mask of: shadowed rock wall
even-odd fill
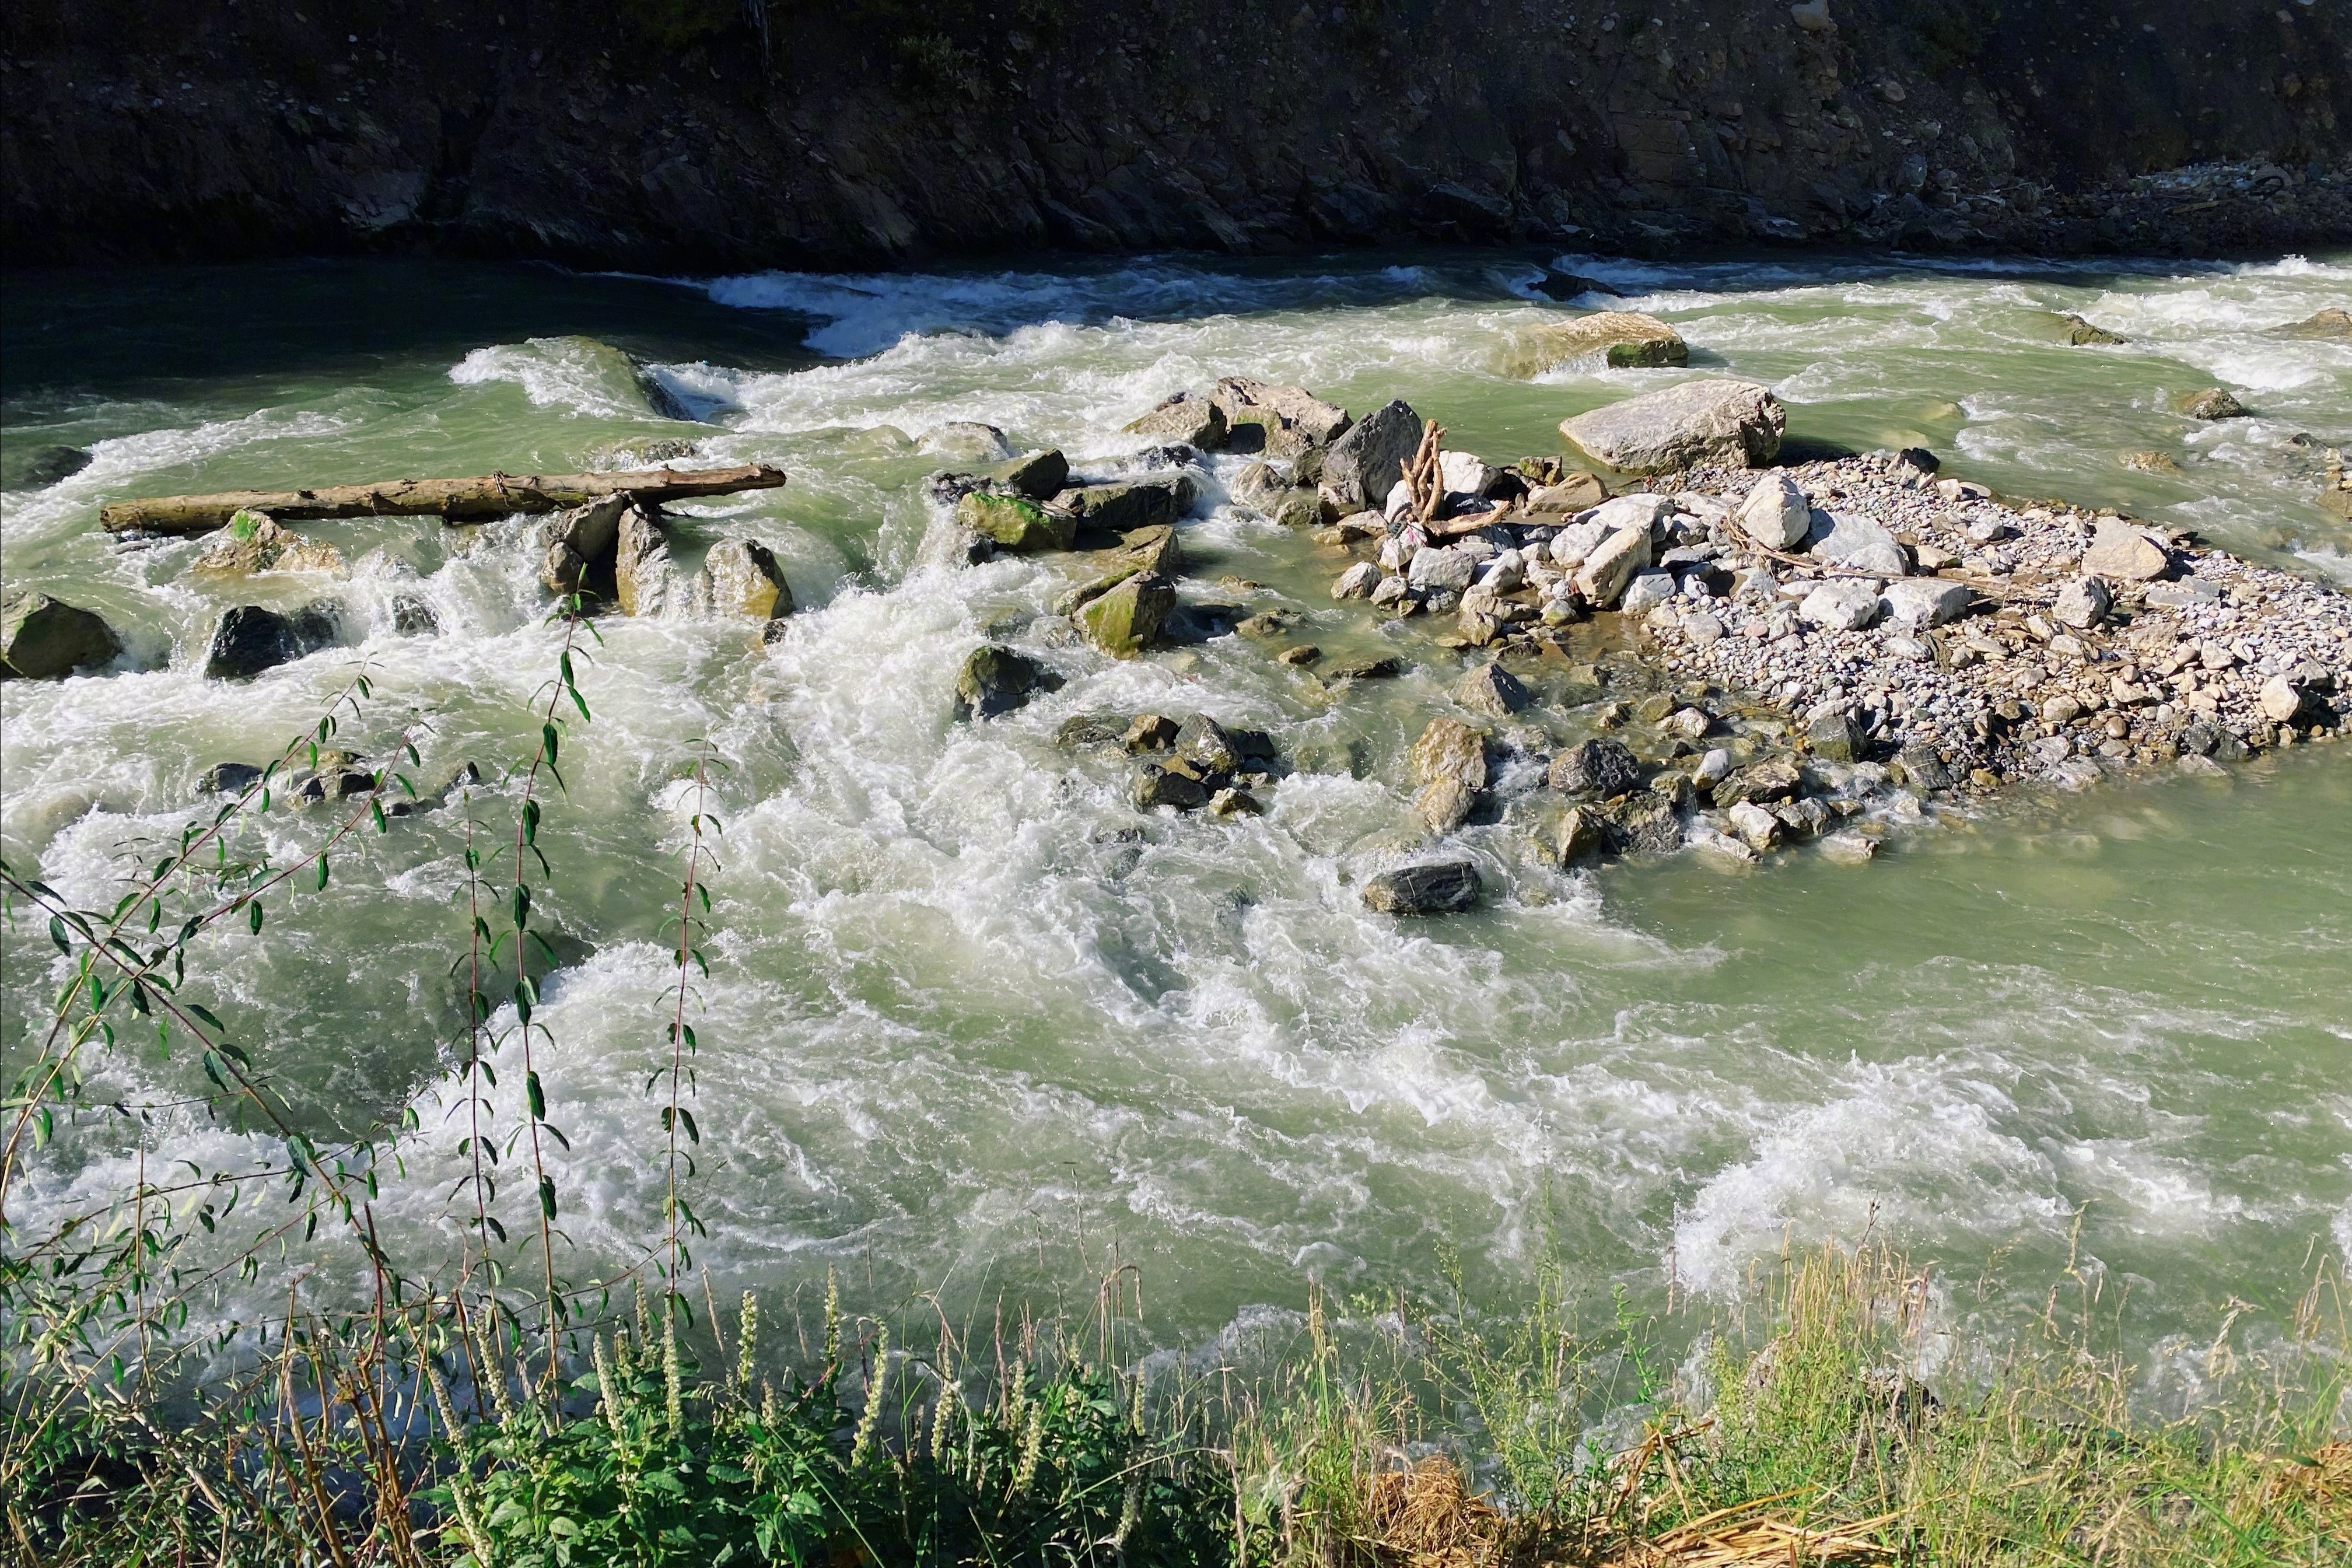
[[[2352,2],[1834,0],[1794,6],[1750,0],[1402,0],[1372,5],[1243,0],[868,0],[829,5],[709,0],[305,2],[17,0],[0,23],[0,204],[10,265],[392,248],[527,255],[623,268],[871,265],[987,251],[1200,247],[1252,253],[1358,241],[1562,239],[1638,251],[1698,240],[2201,251],[2352,240]],[[2144,177],[2180,164],[2238,165],[2169,182]]]

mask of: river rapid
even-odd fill
[[[1118,427],[1167,394],[1234,374],[1301,384],[1360,414],[1400,395],[1490,461],[1559,451],[1558,420],[1691,371],[1495,372],[1501,334],[1554,307],[1532,290],[1548,258],[1447,254],[1259,266],[1173,258],[1066,269],[661,281],[465,264],[326,262],[17,279],[5,329],[5,575],[103,612],[130,646],[108,674],[5,687],[0,854],[86,903],[111,903],[123,860],[210,811],[196,777],[214,762],[270,758],[365,660],[377,699],[345,738],[375,755],[415,710],[426,785],[471,758],[497,777],[530,750],[558,649],[526,520],[457,531],[422,519],[304,526],[354,563],[350,581],[214,588],[185,576],[193,542],[121,548],[95,531],[100,503],[137,495],[595,465],[629,442],[694,437],[711,460],[785,466],[787,489],[677,508],[680,561],[745,532],[775,549],[801,609],[772,647],[709,617],[604,618],[544,828],[539,908],[568,941],[541,1014],[569,1274],[625,1264],[659,1228],[665,952],[698,741],[709,742],[720,843],[708,979],[696,978],[698,1257],[727,1291],[803,1288],[834,1265],[872,1305],[933,1289],[963,1304],[1066,1285],[1110,1253],[1137,1264],[1162,1341],[1197,1344],[1322,1280],[1349,1292],[1428,1289],[1451,1262],[1500,1295],[1557,1262],[1579,1291],[1730,1302],[1786,1244],[1877,1232],[2024,1315],[2074,1255],[2106,1279],[2128,1342],[2187,1370],[2233,1298],[2273,1333],[2324,1255],[2352,1249],[2352,749],[2300,747],[2206,777],[2158,776],[1905,827],[1862,868],[1801,853],[1740,874],[1696,855],[1562,874],[1515,855],[1501,825],[1459,831],[1498,893],[1475,915],[1413,923],[1368,912],[1353,884],[1415,840],[1402,753],[1461,668],[1416,622],[1383,627],[1324,591],[1335,566],[1297,535],[1216,505],[1184,525],[1193,586],[1255,607],[1294,606],[1328,658],[1399,651],[1409,673],[1339,697],[1241,636],[1121,662],[1038,636],[1067,574],[1048,557],[943,565],[910,434],[977,419],[1097,469],[1144,444]],[[1801,442],[1925,447],[2004,493],[2119,506],[2257,559],[2352,584],[2352,531],[2315,506],[2318,447],[2352,443],[2352,346],[2260,335],[2352,297],[2352,256],[2196,266],[1817,258],[1671,264],[1564,257],[1686,336],[1694,366],[1772,384]],[[330,889],[273,902],[268,938],[207,935],[190,972],[317,1137],[355,1136],[417,1112],[373,1206],[388,1250],[422,1270],[457,1249],[452,1125],[463,813],[411,816],[341,858]],[[89,1102],[156,1106],[144,1123],[91,1110],[37,1156],[13,1218],[34,1226],[128,1189],[140,1167],[246,1168],[268,1151],[186,1107],[197,1067],[131,1039],[88,1061]],[[1055,745],[1066,719],[1150,709],[1266,729],[1299,764],[1253,821],[1139,814],[1116,764]],[[240,685],[201,678],[205,640],[228,603],[341,599],[347,642]],[[1050,661],[1063,689],[985,726],[951,718],[956,668],[990,636]],[[19,914],[0,973],[6,1069],[23,1065],[62,962]],[[360,1287],[359,1259],[321,1235],[221,1303],[247,1320],[305,1275],[322,1300]],[[627,348],[697,422],[666,419],[572,333]],[[2213,384],[2235,390],[2253,416],[2202,426],[2168,412],[2173,395]],[[43,489],[19,483],[26,453],[54,442],[90,449],[89,468]],[[318,842],[328,814],[275,810],[263,831],[280,855]],[[2074,310],[2127,343],[2066,347],[2048,311]],[[397,630],[399,595],[430,605],[437,635]],[[2179,473],[2126,469],[2134,449],[2168,452]]]

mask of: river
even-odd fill
[[[628,1258],[658,1226],[664,949],[698,742],[710,743],[721,840],[707,980],[696,977],[698,1256],[726,1289],[802,1288],[833,1264],[875,1301],[1065,1287],[1109,1251],[1139,1265],[1157,1331],[1192,1343],[1320,1279],[1347,1292],[1427,1288],[1450,1260],[1504,1294],[1549,1259],[1582,1289],[1728,1301],[1788,1242],[1879,1233],[2025,1313],[2074,1251],[2114,1283],[2127,1339],[2156,1354],[2207,1337],[2233,1298],[2277,1325],[2324,1253],[2352,1250],[2352,752],[2332,745],[1945,817],[1898,832],[1867,868],[1798,854],[1740,875],[1696,856],[1561,874],[1515,857],[1501,826],[1460,830],[1501,892],[1473,916],[1404,923],[1363,910],[1351,879],[1412,838],[1402,754],[1459,666],[1411,622],[1385,631],[1323,591],[1332,571],[1298,536],[1218,508],[1186,526],[1195,573],[1255,607],[1292,605],[1328,655],[1402,650],[1413,669],[1342,698],[1238,636],[1122,663],[1035,635],[1063,580],[1048,558],[937,565],[917,481],[938,464],[897,435],[974,418],[1096,465],[1139,445],[1118,427],[1167,394],[1234,373],[1302,384],[1359,413],[1400,395],[1490,460],[1559,450],[1559,418],[1690,372],[1624,370],[1504,380],[1492,359],[1549,257],[1448,253],[1249,265],[1196,258],[946,274],[656,280],[483,264],[352,260],[17,278],[1,343],[7,483],[37,446],[93,451],[79,475],[5,495],[5,574],[103,612],[130,647],[111,674],[6,687],[0,853],[85,901],[111,903],[121,860],[207,811],[205,766],[273,756],[365,658],[377,699],[349,737],[367,752],[420,711],[425,784],[528,753],[558,647],[523,521],[464,531],[417,520],[309,526],[354,562],[352,579],[236,596],[341,599],[347,644],[236,685],[197,673],[226,591],[188,581],[189,542],[122,549],[94,531],[106,499],[440,473],[570,471],[632,441],[698,437],[711,458],[784,465],[788,489],[681,508],[681,554],[746,531],[775,548],[802,609],[772,647],[709,618],[605,619],[543,830],[542,916],[572,939],[541,1015],[571,1273]],[[2352,256],[2203,265],[1787,257],[1675,264],[1562,257],[1685,334],[1696,366],[1771,383],[1807,442],[1926,447],[2006,493],[2118,506],[2306,574],[2352,583],[2352,531],[2315,506],[2318,444],[2352,444],[2352,346],[2261,335],[2352,296]],[[463,947],[461,812],[412,816],[341,859],[331,887],[273,904],[268,938],[206,936],[191,971],[316,1136],[420,1118],[373,1209],[390,1250],[421,1268],[451,1255],[453,958]],[[89,1101],[157,1105],[146,1124],[91,1110],[37,1157],[16,1218],[31,1224],[126,1189],[139,1163],[240,1169],[265,1147],[187,1109],[197,1066],[131,1039],[88,1062]],[[1252,821],[1142,816],[1114,764],[1055,744],[1065,719],[1149,708],[1266,728],[1302,765]],[[1036,650],[1068,678],[1061,690],[983,726],[951,720],[955,668],[986,634]],[[20,915],[0,975],[10,1072],[62,969]],[[325,1298],[357,1281],[356,1259],[321,1239],[218,1308],[247,1318],[313,1268]],[[699,423],[661,419],[628,377],[555,337],[577,332],[637,354]],[[2221,383],[2253,415],[2201,426],[2168,412],[2172,395]],[[279,852],[317,842],[325,815],[275,811],[266,832]],[[2048,311],[2076,311],[2127,342],[2067,347]],[[397,631],[396,595],[429,604],[438,635]],[[2166,451],[2179,473],[2125,468],[2132,449]]]

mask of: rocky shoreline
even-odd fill
[[[1142,414],[1129,432],[1170,440],[1083,484],[1058,453],[1008,454],[983,473],[939,472],[927,482],[955,558],[1067,550],[1091,513],[1150,521],[1098,546],[1053,616],[1026,629],[1046,646],[1088,642],[1118,657],[1231,634],[1285,643],[1304,608],[1243,609],[1181,595],[1182,515],[1210,495],[1222,470],[1231,506],[1292,527],[1316,559],[1339,564],[1329,595],[1358,615],[1428,627],[1397,657],[1318,672],[1334,696],[1412,663],[1463,668],[1402,763],[1416,812],[1436,848],[1366,882],[1370,907],[1396,913],[1443,913],[1476,903],[1475,864],[1441,847],[1466,822],[1517,824],[1523,847],[1547,865],[1696,848],[1739,863],[1813,839],[1832,858],[1867,860],[1885,826],[1963,809],[2012,785],[2080,789],[2139,768],[2210,772],[2266,749],[2340,739],[2352,710],[2352,596],[2118,514],[1999,496],[1913,449],[1773,467],[1784,415],[1765,387],[1700,379],[1563,422],[1570,447],[1657,459],[1613,496],[1601,477],[1545,457],[1498,467],[1440,445],[1441,431],[1400,401],[1356,419],[1303,389],[1230,378]],[[1129,758],[1138,807],[1253,814],[1283,772],[1318,765],[1195,713],[1074,718],[1061,728],[1063,743]],[[974,653],[960,696],[968,717],[1006,711],[1060,681],[1041,662],[993,643]],[[1311,669],[1320,649],[1295,642],[1274,656]]]

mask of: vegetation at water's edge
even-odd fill
[[[2268,1361],[2231,1369],[2231,1398],[2169,1422],[2135,1413],[2131,1369],[2064,1335],[1990,1363],[1927,1325],[1928,1279],[1886,1251],[1827,1249],[1786,1265],[1752,1336],[1726,1322],[1672,1375],[1647,1325],[1627,1314],[1588,1334],[1550,1294],[1504,1319],[1449,1304],[1348,1316],[1318,1297],[1282,1351],[1258,1365],[1114,1363],[1126,1319],[1002,1328],[975,1344],[935,1325],[914,1351],[887,1324],[827,1310],[811,1376],[767,1375],[762,1313],[749,1297],[724,1327],[646,1307],[592,1334],[583,1363],[547,1385],[512,1340],[440,1344],[405,1315],[308,1325],[274,1344],[192,1420],[101,1378],[68,1408],[46,1407],[62,1367],[11,1375],[6,1526],[26,1561],[65,1564],[1276,1564],[1922,1563],[2339,1564],[2352,1550],[2352,1442],[2346,1441],[2342,1295],[2326,1275]],[[1922,1382],[1910,1370],[1931,1358],[1975,1366]],[[2223,1336],[2207,1371],[2235,1359]]]
[[[2201,1362],[2213,1395],[2164,1415],[2107,1341],[2115,1317],[2094,1273],[2072,1274],[2031,1340],[1983,1342],[1951,1329],[1969,1317],[1932,1274],[1874,1247],[1794,1258],[1738,1317],[1698,1305],[1655,1323],[1622,1297],[1596,1322],[1548,1276],[1531,1300],[1492,1314],[1454,1288],[1435,1299],[1308,1303],[1287,1343],[1236,1345],[1220,1360],[1149,1354],[1132,1269],[1110,1267],[1090,1308],[958,1333],[937,1301],[872,1318],[845,1313],[831,1286],[816,1322],[749,1298],[724,1313],[697,1258],[696,1150],[695,1058],[692,975],[706,971],[716,757],[703,745],[680,765],[679,895],[663,927],[677,980],[653,1015],[643,1158],[664,1195],[634,1262],[583,1261],[564,1239],[554,1163],[567,1086],[541,1077],[551,1038],[537,989],[556,954],[534,924],[535,891],[558,879],[562,781],[592,710],[579,681],[595,635],[577,596],[555,616],[554,672],[528,713],[520,755],[495,782],[468,766],[437,798],[465,842],[452,973],[466,977],[440,1126],[406,1109],[332,1147],[302,1124],[272,1080],[272,1017],[228,1022],[205,1004],[204,963],[226,942],[274,940],[267,917],[372,861],[362,847],[425,804],[408,776],[425,715],[381,734],[382,766],[341,749],[374,721],[371,685],[359,674],[317,724],[177,836],[129,847],[111,908],[82,907],[37,878],[0,865],[11,963],[47,934],[57,986],[0,1115],[0,1525],[16,1559],[32,1563],[520,1568],[732,1564],[1427,1564],[1845,1563],[2321,1565],[2352,1555],[2352,1337],[2334,1263],[2280,1321],[2225,1321]],[[380,1171],[437,1156],[458,1173],[440,1218],[458,1255],[404,1260],[381,1240],[373,1212]],[[149,1167],[150,1119],[195,1108],[247,1132],[259,1165]],[[78,1208],[27,1174],[77,1152],[101,1160],[135,1142],[137,1179]],[[138,1047],[185,1067],[147,1102],[93,1090],[111,1054]],[[226,1302],[268,1259],[289,1283],[283,1311],[237,1321]]]

